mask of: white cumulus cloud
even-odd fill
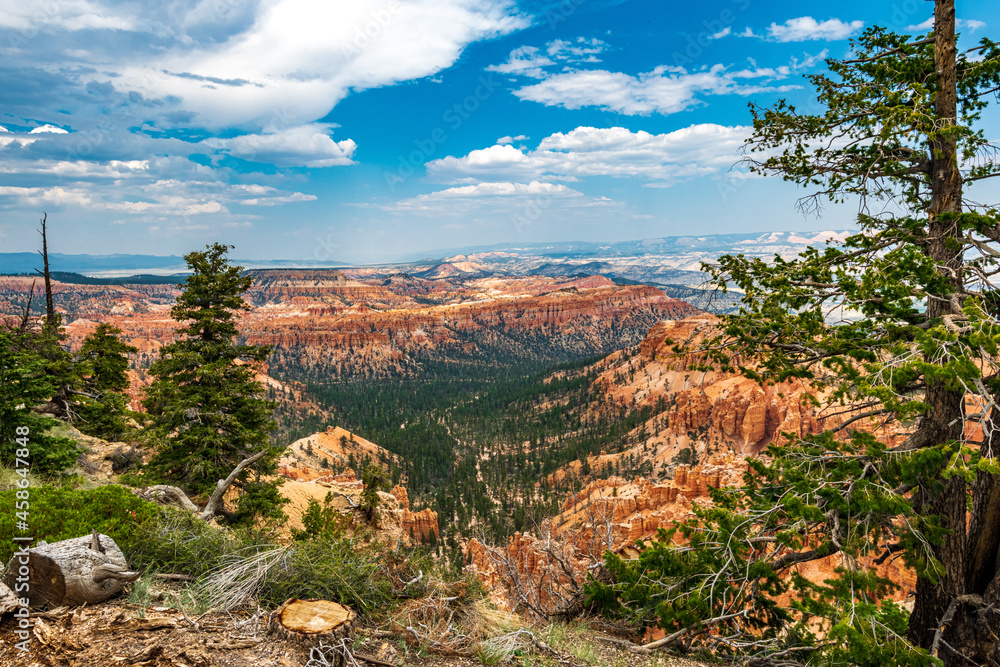
[[[56,28],[69,31],[76,31],[90,29],[130,30],[136,27],[135,18],[114,7],[102,7],[101,3],[89,2],[85,0],[62,0],[55,4],[20,2],[16,0],[0,0],[0,26],[28,32],[46,28]]]
[[[956,19],[956,27],[960,29],[967,29],[971,32],[984,28],[987,24],[981,21],[972,19],[970,20]],[[906,30],[912,32],[925,32],[931,30],[934,24],[934,18],[930,17],[921,23],[907,26]]]
[[[50,133],[53,134],[68,134],[67,130],[50,124],[46,124],[41,126],[33,128],[29,133],[30,134]]]
[[[575,109],[591,106],[629,115],[644,115],[652,113],[669,114],[676,113],[700,104],[699,95],[723,95],[727,94],[748,95],[763,91],[784,92],[800,87],[787,84],[775,86],[769,84],[789,77],[793,70],[789,67],[732,70],[720,64],[707,69],[691,72],[682,67],[663,66],[637,76],[603,70],[583,70],[554,74],[537,83],[521,88],[513,93],[520,98],[548,105]]]
[[[831,41],[847,39],[862,29],[864,25],[863,21],[857,20],[846,22],[833,18],[823,21],[818,21],[812,17],[806,16],[787,20],[782,24],[772,23],[767,30],[767,37],[778,42]]]
[[[261,4],[252,26],[221,44],[207,43],[154,54],[144,62],[122,68],[120,83],[151,97],[177,96],[184,109],[195,113],[198,123],[208,126],[249,125],[268,130],[314,122],[325,115],[350,92],[431,76],[455,63],[468,43],[512,32],[530,24],[510,0],[355,0],[351,2],[316,3],[311,0],[280,0]]]
[[[497,145],[473,151],[462,157],[450,156],[427,163],[428,176],[437,182],[481,184],[485,183],[562,181],[571,182],[594,176],[628,177],[640,179],[652,185],[667,185],[687,178],[714,174],[728,169],[740,159],[739,149],[750,132],[749,127],[729,127],[711,124],[700,124],[663,134],[655,134],[618,127],[605,128],[579,127],[567,133],[556,133],[544,138],[534,150],[520,149],[510,145]]]
[[[377,207],[391,212],[398,213],[460,217],[472,214],[504,214],[522,210],[527,206],[556,206],[561,210],[581,210],[619,205],[607,197],[593,198],[565,185],[546,182],[533,181],[529,182],[490,182],[449,188],[402,200]]]
[[[600,62],[598,55],[606,51],[609,45],[596,38],[579,37],[575,40],[556,39],[545,44],[544,52],[536,46],[523,46],[513,50],[505,63],[488,67],[488,71],[540,79],[547,75],[544,68],[559,65],[565,66],[574,63],[595,63]]]
[[[219,149],[233,156],[248,160],[273,164],[285,167],[303,166],[308,167],[326,167],[352,164],[356,145],[353,140],[348,139],[337,142],[329,135],[330,126],[321,124],[309,124],[265,134],[251,134],[228,138],[214,138],[202,142],[210,147]]]
[[[523,135],[509,136],[509,135],[499,138],[496,143],[500,145],[512,144],[512,143],[526,140],[530,137]]]
[[[534,78],[543,78],[546,74],[543,68],[554,65],[555,61],[541,53],[539,48],[531,46],[523,46],[511,52],[507,61],[501,64],[488,67],[487,71],[493,71],[503,74],[512,74]]]

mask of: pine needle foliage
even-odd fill
[[[243,460],[269,446],[269,435],[274,426],[272,418],[274,404],[266,399],[255,374],[270,352],[269,348],[238,343],[237,314],[249,308],[241,296],[251,286],[252,278],[243,273],[242,267],[230,265],[226,257],[229,247],[217,243],[184,256],[192,272],[182,286],[183,292],[170,312],[174,320],[183,323],[174,342],[162,348],[149,373],[155,378],[143,402],[153,420],[150,432],[159,449],[146,468],[148,476],[178,485],[194,494],[208,493]],[[234,484],[245,496],[251,492],[263,505],[249,499],[240,501],[249,514],[269,514],[278,511],[273,486],[262,481],[261,476],[273,471],[277,450],[243,471]]]
[[[56,423],[51,419],[38,414],[32,408],[49,400],[57,389],[52,377],[46,372],[46,360],[37,353],[37,336],[34,331],[0,330],[0,461],[6,466],[48,475],[60,473],[72,466],[79,456],[79,449],[75,442],[67,438],[51,435],[48,430]]]
[[[76,357],[77,363],[81,366],[83,375],[82,382],[87,399],[78,408],[80,420],[77,428],[83,433],[108,440],[120,439],[131,430],[127,423],[129,417],[128,400],[124,392],[131,384],[127,373],[129,366],[128,354],[136,353],[137,349],[121,340],[122,329],[108,323],[100,323],[93,332],[86,337]]]
[[[1000,272],[1000,212],[971,202],[967,191],[978,181],[1000,175],[996,149],[978,126],[990,97],[1000,90],[1000,46],[986,38],[965,52],[957,52],[954,0],[936,0],[934,32],[918,39],[873,27],[856,40],[849,60],[827,60],[828,71],[810,77],[822,110],[807,114],[784,102],[767,109],[751,106],[755,128],[746,146],[749,168],[814,190],[799,205],[814,213],[826,202],[860,201],[859,231],[837,245],[810,249],[795,259],[726,256],[707,268],[720,289],[737,288],[742,295],[740,312],[723,318],[722,333],[699,349],[710,367],[739,372],[764,384],[797,378],[815,389],[814,403],[824,405],[826,433],[805,439],[793,434],[752,464],[742,489],[714,492],[714,507],[698,509],[694,520],[658,535],[635,562],[607,556],[617,584],[590,584],[592,598],[611,613],[666,629],[665,644],[707,647],[719,654],[763,664],[858,665],[1000,665],[996,628],[1000,626],[1000,530],[1000,453],[994,421],[1000,402],[1000,299],[993,281]],[[913,613],[885,601],[895,587],[878,565],[894,562],[916,571]],[[829,557],[834,570],[830,579],[815,582],[800,571],[805,564]],[[869,433],[889,424],[900,437],[880,442]],[[972,395],[984,407],[979,416],[965,414],[964,400]],[[974,419],[983,441],[972,441],[965,419]]]

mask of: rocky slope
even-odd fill
[[[295,441],[284,452],[279,462],[278,474],[285,478],[279,492],[291,502],[283,508],[289,518],[289,528],[302,529],[301,516],[313,499],[322,504],[329,494],[331,502],[340,510],[348,511],[351,504],[358,505],[363,487],[358,474],[366,465],[398,465],[399,457],[381,447],[342,428],[330,426],[324,431]],[[441,535],[437,513],[428,509],[413,512],[405,486],[397,485],[388,493],[380,493],[381,501],[376,522],[381,539],[426,542]]]
[[[626,559],[638,558],[637,541],[655,539],[658,531],[694,517],[692,505],[712,506],[709,489],[739,485],[747,466],[744,458],[728,456],[691,468],[685,465],[676,467],[673,480],[653,484],[645,478],[627,479],[616,477],[592,481],[581,492],[568,496],[562,505],[562,512],[542,526],[538,534],[515,533],[505,544],[490,547],[474,539],[467,544],[469,567],[491,590],[491,599],[501,607],[512,609],[523,605],[522,592],[530,590],[536,605],[557,609],[574,595],[595,564],[601,561],[607,549]],[[870,558],[860,564],[891,580],[899,587],[890,599],[904,602],[915,590],[916,574],[896,558],[877,564]],[[832,577],[835,569],[845,565],[843,556],[839,554],[795,565],[782,576],[788,577],[794,571],[813,581],[822,581]]]
[[[622,447],[569,464],[547,479],[550,484],[582,477],[586,486],[565,498],[559,514],[545,523],[536,535],[515,534],[508,543],[489,547],[473,539],[467,549],[475,571],[490,585],[516,580],[523,590],[539,583],[537,594],[547,601],[573,594],[573,581],[562,564],[569,563],[579,578],[609,549],[627,558],[636,556],[635,542],[656,536],[657,530],[693,517],[692,504],[711,505],[709,489],[740,485],[747,468],[746,457],[759,456],[767,445],[780,441],[786,433],[805,437],[841,424],[843,407],[817,409],[809,398],[811,390],[798,380],[762,387],[742,375],[690,369],[702,359],[695,355],[675,351],[679,344],[695,344],[714,333],[718,320],[708,315],[679,320],[668,320],[655,325],[637,348],[616,352],[599,362],[596,383],[603,391],[604,400],[589,407],[593,413],[650,407],[650,418],[632,431]],[[916,584],[913,572],[890,560],[878,566],[878,571],[900,585],[897,599],[903,599]],[[827,578],[840,563],[837,556],[799,565],[802,574],[815,580]],[[608,474],[627,462],[634,468],[637,463],[651,463],[652,477],[625,478]],[[900,437],[896,431],[873,422],[858,421],[853,426],[868,430],[887,443]],[[496,593],[497,600],[510,605],[510,593]],[[554,554],[552,545],[561,541],[562,551]]]
[[[321,373],[328,377],[379,376],[418,371],[424,358],[434,359],[498,356],[513,358],[580,356],[607,352],[640,339],[646,328],[658,319],[688,315],[697,311],[686,303],[671,299],[655,288],[640,286],[616,286],[601,277],[562,282],[548,279],[517,281],[476,280],[451,290],[448,285],[437,285],[437,293],[412,296],[422,287],[420,281],[398,280],[391,285],[396,292],[372,291],[371,298],[346,305],[329,304],[331,297],[323,297],[312,307],[303,303],[266,305],[255,309],[242,328],[251,343],[273,345],[276,351],[271,365],[296,369],[299,373]],[[334,309],[328,316],[319,316],[325,306]],[[420,298],[424,303],[403,300]]]

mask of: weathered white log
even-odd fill
[[[15,611],[21,606],[17,596],[15,594],[6,584],[0,582],[0,616]]]
[[[139,578],[139,573],[130,571],[123,553],[110,536],[94,533],[90,535],[38,546],[28,550],[27,562],[29,590],[27,594],[30,606],[37,609],[66,605],[97,604],[121,592],[126,584]],[[3,582],[12,589],[18,576],[22,576],[22,559],[16,554],[8,565]]]
[[[176,507],[194,513],[198,513],[199,509],[179,487],[167,485],[156,485],[141,489],[137,493],[138,496],[162,506]]]
[[[349,608],[331,601],[290,599],[270,615],[268,634],[287,641],[297,642],[308,648],[318,647],[322,644],[328,646],[339,646],[349,651],[354,638],[356,614]],[[340,667],[346,663],[343,654],[325,656],[329,660],[333,660],[334,667]]]

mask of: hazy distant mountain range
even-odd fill
[[[739,254],[770,259],[777,255],[788,258],[811,246],[842,242],[850,231],[825,231],[820,232],[773,232],[696,236],[679,236],[611,243],[584,242],[514,243],[437,250],[400,258],[395,262],[353,267],[373,277],[404,274],[426,279],[469,278],[537,275],[554,276],[601,275],[620,283],[640,283],[660,286],[669,294],[705,308],[708,303],[705,293],[697,288],[704,283],[706,276],[701,270],[702,264],[715,261],[721,254]],[[100,277],[127,276],[135,274],[175,275],[185,272],[184,259],[178,256],[133,255],[70,255],[54,253],[49,256],[52,270]],[[249,268],[345,268],[352,265],[344,263],[321,263],[313,260],[237,259],[237,263]],[[31,273],[40,266],[40,258],[34,253],[0,253],[0,273]],[[710,310],[727,310],[725,306],[714,304]]]
[[[842,240],[850,231],[801,232],[775,231],[698,236],[676,236],[610,243],[594,242],[506,243],[485,246],[463,247],[417,253],[399,258],[399,262],[425,261],[432,258],[493,252],[505,252],[528,256],[542,256],[554,259],[610,257],[640,257],[654,255],[674,255],[696,253],[715,258],[723,254],[740,252],[753,255],[795,254],[809,245],[821,244],[831,239]]]

